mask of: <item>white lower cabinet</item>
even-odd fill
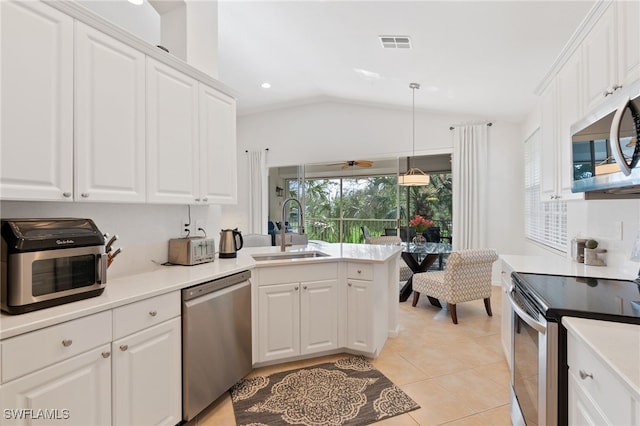
[[[181,318],[175,318],[118,340],[112,343],[113,363],[113,419],[115,425],[135,425],[152,424],[175,425],[181,421]]]
[[[347,346],[352,349],[367,352],[373,351],[373,326],[371,321],[373,296],[372,285],[371,281],[365,281],[350,279],[347,284]]]
[[[262,362],[299,355],[303,355],[338,348],[338,340],[337,310],[338,302],[338,279],[329,280],[296,282],[282,284],[263,286],[259,288],[259,343],[260,353],[259,357]]]
[[[111,369],[110,346],[107,344],[2,385],[0,392],[0,405],[4,408],[2,425],[39,423],[44,424],[56,423],[68,425],[111,425]]]
[[[346,315],[347,327],[347,348],[360,352],[371,354],[378,354],[385,342],[388,334],[388,297],[386,275],[383,270],[375,270],[384,266],[382,265],[352,262],[347,264],[347,310]]]
[[[567,333],[567,363],[569,368],[568,381],[568,419],[569,425],[637,425],[640,421],[640,403],[634,399],[621,380],[613,373],[611,368],[604,364],[592,351],[588,345],[571,333]]]
[[[3,409],[2,424],[58,423],[68,425],[175,425],[182,420],[180,291],[176,291],[9,338],[2,341],[0,403]]]
[[[503,261],[502,264],[501,281],[502,285],[501,310],[501,340],[503,351],[507,362],[511,368],[512,337],[511,332],[513,320],[513,310],[509,301],[508,293],[510,290],[512,284],[511,279],[511,274],[513,270],[510,266]]]
[[[111,311],[106,311],[24,334],[7,339],[2,342],[2,385],[0,389],[0,406],[5,410],[2,414],[2,424],[29,424],[33,421],[50,424],[53,419],[62,424],[87,425],[107,425],[111,423]]]
[[[254,282],[254,295],[256,302],[254,316],[254,329],[258,331],[254,337],[254,362],[266,362],[336,349],[338,348],[338,310],[339,302],[338,267],[336,263],[325,263],[305,266],[289,266],[261,268],[255,271]]]

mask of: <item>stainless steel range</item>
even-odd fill
[[[567,424],[567,384],[568,370],[566,358],[566,330],[561,324],[561,317],[568,316],[640,324],[640,286],[637,280],[631,281],[520,273],[514,272],[512,276],[512,289],[508,295],[514,312],[512,328],[511,417],[514,425],[548,425]]]

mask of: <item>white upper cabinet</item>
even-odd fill
[[[199,171],[198,104],[198,82],[189,76],[151,58],[147,58],[147,196],[148,202],[194,204],[199,196],[200,175]]]
[[[543,200],[557,199],[558,195],[556,183],[557,179],[557,97],[555,81],[553,81],[541,96],[541,198]]]
[[[199,71],[103,20],[74,2],[7,1],[0,1],[1,85],[2,89],[0,165],[0,199],[5,200],[203,204],[207,203],[228,204],[237,202],[236,103],[234,98],[224,93],[228,88]]]
[[[571,188],[573,180],[573,162],[571,126],[582,117],[581,75],[582,63],[580,54],[574,54],[559,73],[556,80],[557,102],[557,115],[556,119],[558,124],[557,135],[558,139],[557,150],[557,175],[556,192],[562,200],[574,199],[580,199],[584,197],[583,193],[572,193]]]
[[[229,204],[237,202],[237,170],[236,137],[236,103],[235,99],[205,85],[200,84],[200,166],[201,180],[200,201],[207,203]]]
[[[620,84],[624,85],[628,85],[640,78],[640,1],[621,1],[615,3],[618,19],[617,18],[618,30],[618,54],[619,60],[618,67]]]
[[[583,83],[584,104],[588,110],[596,106],[612,93],[640,79],[640,28],[638,24],[640,20],[640,3],[636,1],[621,1],[610,3],[603,14],[584,39],[582,47],[584,64]]]
[[[144,202],[146,198],[145,189],[145,55],[105,34],[77,21],[76,26],[76,82],[75,201],[88,201]]]
[[[585,104],[588,111],[604,100],[606,96],[616,90],[620,84],[618,80],[617,47],[616,12],[614,3],[607,8],[607,9],[585,38],[582,45],[584,65],[583,89]]]
[[[0,194],[1,199],[22,200],[72,200],[73,189],[73,19],[43,3],[2,1],[0,5],[1,41],[1,84],[2,88]]]

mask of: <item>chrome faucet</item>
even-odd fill
[[[299,200],[295,198],[288,198],[283,202],[282,209],[282,219],[280,232],[281,238],[281,251],[284,252],[286,246],[285,242],[286,230],[285,222],[286,206],[288,203],[292,201],[298,204],[299,210],[299,234],[302,235],[304,234],[304,218],[303,209],[301,204]]]

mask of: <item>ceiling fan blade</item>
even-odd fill
[[[355,165],[359,166],[360,167],[371,167],[373,163],[372,161],[368,160],[357,160],[359,161],[355,161]]]

